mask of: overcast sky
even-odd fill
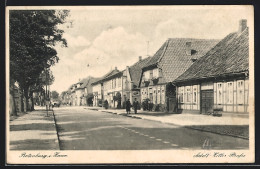
[[[119,70],[123,70],[127,65],[131,65],[138,61],[138,56],[147,57],[147,49],[149,55],[153,55],[168,38],[177,38],[221,39],[230,33],[238,30],[238,23],[240,19],[250,19],[251,13],[249,13],[248,8],[235,6],[223,8],[223,7],[214,8],[209,6],[192,7],[174,6],[170,7],[162,6],[154,6],[150,7],[140,6],[136,7],[93,7],[75,8],[71,9],[69,20],[73,21],[71,25],[69,24],[61,26],[65,31],[64,36],[67,40],[68,44],[67,48],[56,47],[60,59],[59,63],[51,68],[56,79],[50,89],[60,92],[67,90],[71,84],[78,82],[78,80],[88,76],[100,77],[112,69],[117,66]],[[149,49],[147,46],[147,41],[149,41]]]

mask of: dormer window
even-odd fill
[[[192,59],[191,59],[193,63],[197,61],[198,60],[194,58]]]
[[[190,56],[195,54],[197,51],[193,49],[192,48],[192,42],[186,42],[186,54]]]

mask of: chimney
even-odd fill
[[[239,28],[238,32],[241,33],[247,28],[247,20],[245,19],[241,19],[239,22]]]
[[[141,61],[142,60],[142,56],[139,56],[139,61]]]
[[[191,42],[186,42],[186,54],[190,56],[191,55],[192,55]]]
[[[115,70],[117,70],[117,67],[115,67]]]

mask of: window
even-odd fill
[[[157,90],[157,101],[159,105],[161,102],[160,95],[161,97],[160,92],[160,87],[158,87]]]
[[[155,96],[157,96],[156,92],[156,88],[154,86],[153,90],[153,94],[154,92],[153,97],[153,103],[156,104],[157,104],[157,97]]]
[[[180,87],[179,98],[179,102],[182,103],[184,102],[183,96],[184,98],[184,94],[183,91],[184,93],[183,87]]]
[[[228,82],[227,85],[227,103],[229,104],[233,104],[233,83],[232,82]]]
[[[118,87],[121,87],[121,78],[118,78]]]
[[[237,93],[238,91],[237,96],[238,94],[237,99],[237,103],[240,104],[244,104],[244,81],[238,81],[237,84]]]
[[[197,103],[197,88],[195,87],[193,87],[193,103]]]
[[[187,86],[186,89],[186,102],[189,102],[187,103],[191,102],[191,90],[190,86]]]
[[[244,84],[245,82],[244,96],[245,94],[245,100],[244,104],[248,104],[248,86],[249,88],[248,84],[249,86],[248,81],[249,80],[245,80]]]
[[[222,104],[222,83],[218,83],[217,86],[217,102],[218,104]]]
[[[165,97],[164,86],[161,86],[161,104],[164,104],[165,102]]]
[[[116,88],[116,79],[114,79],[114,88]]]

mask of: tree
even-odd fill
[[[59,99],[59,93],[56,91],[52,91],[51,94],[51,98],[55,100]]]
[[[35,92],[39,92],[44,94],[44,99],[46,96],[45,97],[46,93],[46,89],[44,89],[46,85],[51,85],[54,81],[55,79],[52,73],[53,72],[47,69],[45,69],[45,70],[41,72],[40,76],[36,79],[35,84],[30,86],[29,95],[30,99],[31,97],[32,105],[31,110],[34,110],[34,104],[33,93]]]
[[[63,36],[64,31],[58,28],[58,25],[66,23],[66,18],[69,14],[69,10],[11,10],[9,14],[10,18],[10,25],[9,29],[10,37],[10,78],[11,78],[18,82],[22,92],[22,98],[25,97],[26,101],[26,106],[28,110],[29,89],[33,86],[37,86],[37,80],[39,80],[39,77],[44,70],[46,71],[53,65],[58,62],[59,58],[55,49],[54,48],[55,45],[60,44],[65,47],[67,47],[67,43]]]
[[[65,99],[66,95],[66,91],[64,91],[60,94],[60,98],[63,105],[64,104],[66,103]]]

